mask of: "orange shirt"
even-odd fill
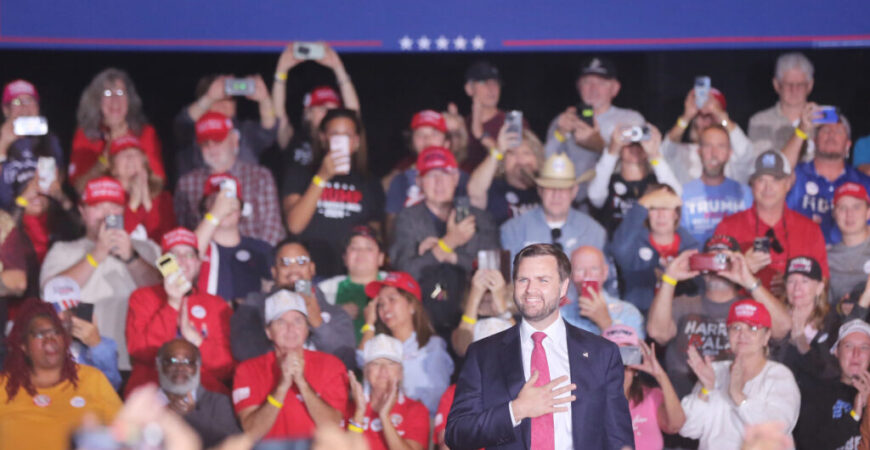
[[[59,449],[68,448],[71,434],[79,425],[82,418],[87,412],[94,412],[103,423],[109,423],[122,406],[121,401],[111,385],[99,369],[84,365],[78,365],[78,386],[74,387],[71,382],[66,381],[50,388],[38,389],[36,397],[30,395],[21,387],[10,403],[6,391],[6,376],[0,377],[0,448],[21,450],[30,449]]]

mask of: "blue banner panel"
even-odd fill
[[[428,2],[401,0],[342,1],[234,0],[0,0],[0,48],[100,49],[238,51],[276,51],[292,40],[325,40],[341,51],[380,52],[445,52],[524,51],[800,47],[865,47],[870,45],[870,24],[867,0],[764,0],[760,1],[626,0],[521,1],[517,0],[437,0]]]

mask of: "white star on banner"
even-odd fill
[[[400,46],[401,50],[411,50],[413,46],[413,41],[409,36],[405,35],[399,41]]]
[[[431,45],[431,41],[427,36],[423,36],[417,40],[418,49],[423,50],[429,50]]]
[[[442,35],[437,38],[436,42],[436,46],[437,50],[447,50],[449,47],[449,40],[443,35]]]
[[[486,40],[479,35],[476,35],[472,40],[472,48],[475,50],[483,50]]]
[[[459,36],[453,40],[454,48],[457,50],[466,50],[467,42],[467,41],[462,35]]]

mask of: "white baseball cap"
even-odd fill
[[[297,311],[301,313],[307,318],[308,316],[305,300],[298,294],[282,288],[265,299],[265,323],[267,325],[284,314],[289,311]]]
[[[71,309],[78,305],[82,301],[80,286],[72,278],[64,276],[57,276],[48,281],[43,288],[43,300],[47,303],[52,303],[58,312],[60,312]]]
[[[851,333],[860,332],[870,337],[870,324],[860,319],[854,319],[843,324],[839,329],[838,338],[830,350],[831,354],[836,354],[839,342]]]
[[[490,318],[481,319],[474,325],[473,342],[475,342],[503,331],[514,325],[511,322],[505,319],[497,317],[488,317]]]
[[[363,355],[364,365],[380,358],[385,358],[401,364],[403,354],[402,350],[403,346],[402,342],[395,338],[385,334],[378,334],[364,344]]]

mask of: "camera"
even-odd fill
[[[640,346],[619,346],[620,355],[624,366],[637,365],[642,363],[642,354]]]
[[[651,132],[649,126],[643,125],[645,126],[634,126],[624,131],[623,134],[624,137],[632,142],[639,142],[649,140],[651,137]]]
[[[123,215],[107,215],[105,221],[106,229],[124,229],[124,220]]]

